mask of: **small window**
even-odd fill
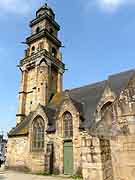
[[[57,52],[55,48],[53,46],[52,51],[52,56],[56,58],[57,54]]]
[[[32,46],[31,50],[32,48],[32,55],[35,51],[35,46]]]
[[[50,27],[50,31],[49,31],[52,36],[54,33],[53,29],[51,28]]]
[[[40,27],[37,27],[36,29],[36,33],[39,33],[40,31]]]
[[[38,17],[41,17],[42,15],[43,14],[38,14]]]
[[[38,50],[40,50],[44,49],[44,43],[42,42],[41,41],[38,45]]]
[[[35,46],[32,46],[32,51],[35,51]]]

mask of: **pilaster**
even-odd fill
[[[18,111],[16,115],[17,119],[16,117],[16,123],[18,124],[22,121],[25,116],[25,108],[26,94],[27,80],[27,70],[26,69],[22,71],[22,77],[21,86],[19,94],[19,100]]]
[[[60,93],[62,92],[63,86],[63,74],[60,72],[58,72],[58,76],[57,87],[57,92]]]

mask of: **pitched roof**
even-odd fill
[[[28,116],[19,124],[14,128],[12,128],[10,132],[8,134],[9,138],[11,136],[16,136],[27,135],[28,133],[28,127],[29,123],[32,118],[32,117],[35,112],[35,111],[31,112],[30,112]],[[54,131],[54,119],[53,119],[55,115],[56,111],[57,110],[47,106],[42,106],[41,104],[41,106],[46,114],[48,118],[48,133],[51,129],[51,131]]]
[[[19,124],[14,128],[12,128],[8,134],[8,137],[12,136],[16,136],[27,135],[28,133],[28,126],[31,119],[34,113],[34,110],[33,112],[29,112],[31,113]]]
[[[84,123],[81,125],[85,128],[90,128],[95,118],[94,115],[95,114],[98,103],[107,84],[116,95],[117,96],[119,96],[120,92],[125,88],[129,81],[132,77],[135,72],[134,70],[129,70],[131,71],[127,71],[112,75],[109,76],[107,80],[99,82],[86,86],[74,89],[73,88],[70,92],[71,97],[76,100],[83,104],[84,119],[85,119]]]
[[[113,92],[116,92],[114,93],[118,96],[122,90],[123,89],[125,88],[129,81],[132,77],[135,72],[135,70],[130,70],[128,71],[127,71],[116,74],[109,76],[108,81],[108,83]]]
[[[105,88],[106,81],[101,81],[103,82],[100,82],[90,85],[75,89],[72,89],[70,92],[71,97],[82,104],[83,104],[83,112],[84,120],[85,118],[84,125],[82,126],[87,127],[85,126],[90,127],[92,122],[94,119],[94,113],[96,109],[98,103],[100,99]]]

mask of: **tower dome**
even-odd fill
[[[49,16],[53,19],[55,18],[55,15],[51,7],[50,8],[46,2],[45,4],[38,9],[36,13],[37,18],[38,16],[42,16],[43,14],[47,14]]]

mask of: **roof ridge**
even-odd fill
[[[106,82],[108,80],[101,80],[103,81],[98,81],[94,83],[85,85],[83,86],[78,87],[71,89],[69,89],[69,91],[73,91],[79,89],[92,86],[100,84]],[[65,90],[66,90],[66,89],[65,88]]]
[[[130,70],[123,71],[113,74],[109,75],[108,78],[109,79],[111,77],[124,74],[130,72],[135,72],[135,69],[128,69]]]
[[[83,88],[93,86],[101,83],[106,82],[112,77],[124,74],[130,72],[135,72],[135,69],[129,69],[129,70],[118,72],[120,73],[116,73],[114,74],[108,75],[108,78],[104,80],[98,81],[91,84],[89,84],[82,86],[71,89],[68,90],[72,91]],[[66,90],[66,89],[65,88],[65,90]]]

